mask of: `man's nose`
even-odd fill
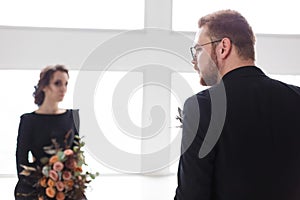
[[[197,66],[197,61],[196,60],[192,60],[191,62],[193,65],[194,70],[199,71],[198,64]]]

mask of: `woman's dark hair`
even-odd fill
[[[45,96],[43,89],[47,86],[49,85],[50,81],[52,78],[54,73],[57,71],[65,72],[69,77],[68,70],[64,65],[58,65],[60,64],[53,66],[48,66],[43,69],[40,74],[40,79],[38,82],[37,86],[35,86],[35,90],[33,94],[34,99],[34,103],[38,105],[39,106],[43,103]]]

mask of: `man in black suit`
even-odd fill
[[[178,185],[176,192],[175,200],[300,200],[300,88],[270,78],[254,65],[255,53],[254,47],[255,37],[251,28],[245,18],[236,11],[228,10],[222,10],[203,17],[199,20],[199,29],[195,39],[195,46],[191,48],[195,70],[199,73],[201,85],[213,86],[187,99],[183,108],[182,153],[180,159],[178,173]]]

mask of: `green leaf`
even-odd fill
[[[64,161],[65,157],[65,155],[63,151],[59,151],[58,150],[57,155],[60,161]]]
[[[48,157],[42,157],[40,160],[41,164],[44,165],[48,163],[49,159]]]

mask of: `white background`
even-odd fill
[[[73,0],[56,0],[48,1],[30,0],[24,1],[12,0],[8,1],[0,0],[0,26],[12,26],[25,27],[41,27],[87,29],[97,29],[102,30],[106,29],[127,30],[144,28],[145,2],[141,0],[117,0],[103,1],[89,0],[85,1]],[[272,34],[300,34],[300,28],[297,21],[300,17],[295,1],[290,0],[273,2],[265,1],[227,1],[214,0],[210,1],[188,0],[173,0],[172,19],[172,29],[178,31],[195,31],[199,17],[212,11],[224,8],[229,8],[238,10],[248,19],[255,33]],[[2,164],[0,168],[0,199],[13,199],[13,191],[16,181],[15,152],[17,132],[20,115],[26,112],[30,112],[36,109],[32,97],[33,87],[37,82],[40,70],[0,70],[0,106],[1,112],[0,119],[1,123],[0,134],[1,139],[0,152],[0,160]],[[92,188],[87,191],[88,199],[125,199],[142,200],[153,199],[172,199],[175,192],[177,163],[172,164],[169,176],[144,176],[120,174],[102,165],[93,159],[87,152],[88,169],[100,172],[101,176],[92,184]],[[141,123],[140,115],[141,111],[142,91],[134,95],[129,103],[130,118],[137,124]],[[127,139],[124,146],[124,140],[113,134],[107,136],[112,142],[124,150],[130,152],[139,152],[140,147],[138,142]],[[107,73],[102,89],[109,99],[109,94],[124,72]],[[72,97],[78,71],[71,69],[69,91],[61,107],[72,108]],[[198,76],[194,73],[181,73],[196,93],[202,89],[198,83]],[[300,86],[300,76],[288,75],[277,75],[272,77]],[[171,115],[175,117],[178,103],[173,96],[171,103]],[[112,120],[107,117],[106,126],[115,128]],[[178,124],[173,118],[172,125],[172,131],[178,131],[173,126]],[[10,45],[1,48],[9,50]]]

